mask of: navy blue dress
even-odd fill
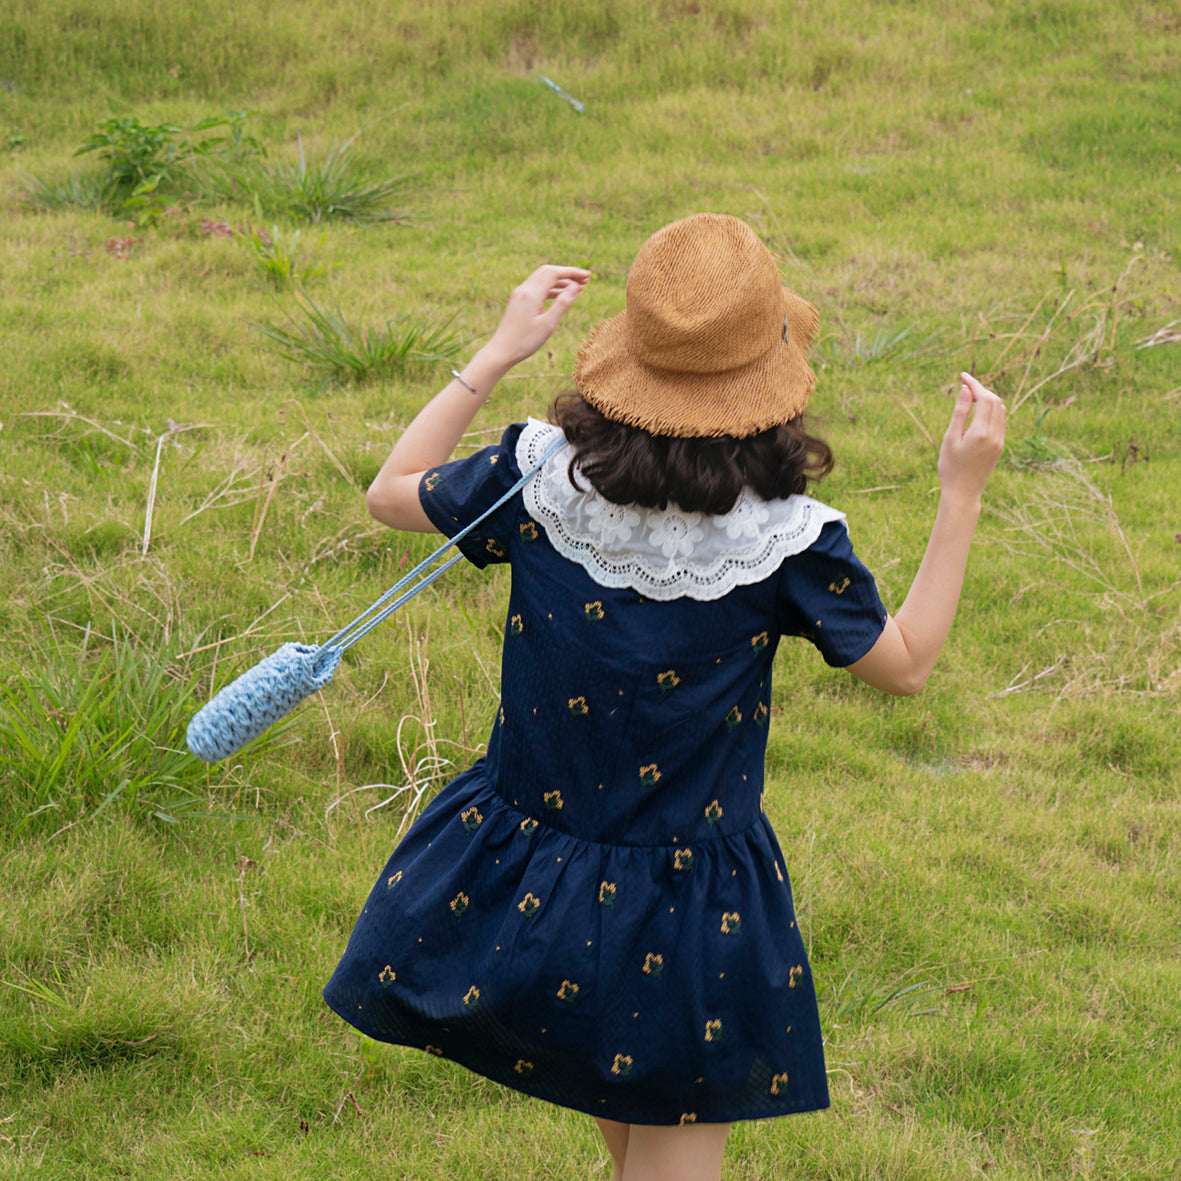
[[[795,918],[783,855],[763,809],[764,756],[769,719],[773,654],[781,636],[806,636],[833,666],[847,666],[873,647],[886,618],[871,575],[853,554],[843,521],[829,522],[805,551],[786,557],[773,575],[710,600],[654,601],[631,588],[601,586],[581,565],[560,554],[518,494],[460,545],[476,566],[507,561],[513,577],[503,647],[502,696],[484,756],[437,795],[399,845],[372,891],[324,996],[333,1009],[365,1035],[447,1057],[516,1090],[607,1119],[645,1124],[728,1122],[824,1108],[829,1103],[814,986]],[[495,446],[425,474],[419,494],[432,523],[451,536],[492,504],[518,477],[517,425]]]

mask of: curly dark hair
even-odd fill
[[[809,483],[827,476],[835,461],[826,441],[806,432],[803,415],[746,438],[729,437],[679,438],[654,435],[640,428],[606,418],[575,391],[558,395],[549,408],[549,419],[561,427],[576,453],[568,468],[571,481],[579,488],[577,475],[582,473],[599,493],[613,503],[663,509],[672,503],[684,511],[719,515],[730,511],[746,485],[766,501],[806,492]]]

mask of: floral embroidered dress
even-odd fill
[[[368,1036],[437,1053],[524,1093],[609,1119],[646,1124],[734,1121],[823,1108],[828,1097],[815,994],[782,855],[762,804],[773,656],[781,636],[806,636],[833,666],[846,666],[869,652],[886,618],[871,575],[855,557],[840,513],[804,496],[765,503],[748,490],[724,517],[614,505],[568,477],[569,444],[549,459],[537,477],[460,544],[476,566],[508,561],[513,576],[503,647],[502,695],[484,757],[439,793],[398,846],[371,893],[324,997],[336,1012]],[[509,428],[499,445],[426,473],[419,488],[423,507],[438,528],[452,536],[496,501],[561,436],[557,427],[534,421]]]

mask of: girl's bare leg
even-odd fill
[[[723,1153],[730,1124],[694,1124],[683,1126],[656,1126],[631,1124],[627,1140],[626,1155],[620,1181],[720,1181]]]
[[[595,1121],[608,1147],[613,1163],[612,1181],[622,1181],[631,1125],[595,1117]]]

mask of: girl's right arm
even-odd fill
[[[495,386],[511,367],[532,355],[549,339],[560,319],[584,287],[591,273],[581,267],[541,266],[512,292],[505,312],[494,335],[457,376],[421,410],[400,437],[367,491],[367,504],[372,517],[396,529],[427,532],[435,529],[419,501],[419,482],[427,470],[445,463]]]
[[[926,552],[907,596],[896,616],[888,617],[882,634],[868,654],[847,668],[852,674],[875,688],[900,696],[913,694],[923,687],[947,638],[958,604],[972,538],[980,512],[982,492],[1003,448],[1006,412],[1000,399],[965,372],[948,431],[943,438],[938,464],[941,499]]]

